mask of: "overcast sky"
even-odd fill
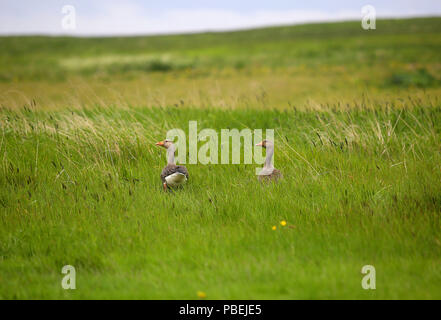
[[[228,30],[273,25],[328,21],[351,20],[361,20],[361,7],[368,4],[375,6],[377,17],[441,16],[441,0],[370,0],[366,1],[318,0],[301,1],[289,0],[224,0],[220,1],[198,0],[180,0],[147,1],[131,0],[122,1],[112,0],[49,0],[43,1],[21,0],[0,0],[0,34],[49,34],[54,35],[65,34],[82,36],[89,35],[119,35],[142,34],[173,33]],[[71,5],[75,8],[76,26],[74,30],[63,29],[62,24],[63,15],[62,8],[66,5]]]

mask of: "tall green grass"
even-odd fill
[[[0,175],[0,298],[151,298],[194,299],[197,291],[204,291],[210,299],[368,298],[440,298],[441,267],[441,106],[418,107],[407,101],[404,108],[366,106],[342,111],[257,110],[253,109],[223,111],[180,107],[158,108],[97,108],[57,111],[42,111],[34,107],[1,110]],[[170,193],[162,193],[159,175],[165,163],[164,151],[153,145],[171,128],[187,129],[189,120],[197,120],[199,128],[274,128],[276,133],[275,166],[283,172],[285,179],[277,184],[263,185],[257,182],[254,165],[188,165],[190,182],[181,191]],[[377,273],[377,290],[361,289],[361,267],[367,264],[375,265]],[[69,263],[77,269],[77,290],[61,289],[61,268]],[[278,223],[285,219],[289,224],[284,227]]]

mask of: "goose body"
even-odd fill
[[[160,176],[161,178],[164,190],[165,190],[169,187],[177,187],[182,185],[188,180],[189,176],[187,168],[184,166],[175,164],[175,152],[176,148],[174,144],[169,140],[164,140],[155,144],[161,146],[167,149],[167,155],[168,163],[163,169]]]
[[[162,170],[161,177],[162,182],[167,184],[167,186],[174,187],[176,187],[183,184],[187,181],[188,177],[188,173],[187,169],[183,166],[179,166],[171,164],[169,165],[168,165]]]
[[[262,173],[263,169],[258,175],[259,181],[276,181],[284,177],[280,171],[280,170],[273,168],[272,172],[268,174]]]
[[[283,176],[281,172],[273,166],[272,162],[272,158],[274,153],[274,145],[271,141],[267,140],[264,140],[258,144],[256,144],[256,146],[260,146],[264,148],[266,148],[267,152],[265,162],[263,169],[259,172],[258,177],[259,181],[276,181],[282,178],[283,178]]]

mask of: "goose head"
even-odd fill
[[[266,148],[274,145],[272,141],[268,140],[264,139],[266,140],[263,140],[259,143],[254,146],[262,146],[260,147]]]
[[[174,144],[173,143],[171,140],[166,139],[158,142],[154,145],[162,147],[166,149],[167,149]]]

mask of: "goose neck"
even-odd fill
[[[174,145],[171,145],[167,150],[167,156],[168,164],[175,164],[175,149],[176,149]]]
[[[267,152],[266,153],[265,165],[263,166],[266,168],[271,168],[273,167],[272,160],[274,152],[274,146],[272,145],[268,145],[266,149]]]

